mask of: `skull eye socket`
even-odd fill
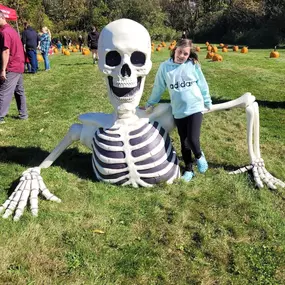
[[[137,51],[136,51],[132,53],[131,58],[131,63],[136,66],[140,67],[144,65],[146,60],[146,57],[144,53]]]
[[[107,65],[112,67],[120,65],[121,61],[121,57],[119,53],[116,51],[111,51],[107,53],[106,58],[106,63]]]

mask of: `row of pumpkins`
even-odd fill
[[[80,51],[79,49],[79,45],[76,45],[76,46],[68,48],[69,49],[62,48],[61,52],[62,52],[63,55],[65,55],[69,56],[70,54],[70,52],[76,52]],[[82,48],[82,54],[85,55],[89,55],[90,53],[90,52],[89,48]],[[37,58],[38,62],[42,62],[44,61],[42,56],[41,54],[37,54]],[[52,53],[57,54],[59,51],[56,47],[52,47]]]
[[[207,59],[212,58],[213,58],[215,54],[218,50],[219,49],[215,46],[210,45],[209,42],[206,42],[206,44],[208,52],[206,57]],[[274,49],[274,50],[270,52],[270,58],[279,58],[280,56],[279,52],[276,49],[276,45]],[[219,43],[220,47],[222,47],[222,52],[228,52],[228,45],[224,45],[223,43]],[[245,46],[241,48],[241,53],[248,53],[248,47]],[[239,46],[235,45],[231,48],[235,52],[239,51]],[[196,51],[200,51],[200,47],[196,47]]]
[[[62,54],[65,55],[69,56],[70,54],[70,52],[76,52],[80,51],[79,49],[79,45],[74,46],[76,47],[71,47],[67,49],[63,48],[62,49]],[[89,48],[85,48],[83,47],[81,51],[82,53],[82,55],[89,55],[90,53],[90,52]]]
[[[165,46],[166,48],[166,44],[163,40],[160,44],[159,43],[155,49],[155,45],[152,41],[151,48],[152,52],[154,52],[154,50],[158,51],[158,52],[162,50]],[[169,50],[173,50],[175,48],[176,44],[176,40],[173,40],[170,44],[168,48]]]
[[[210,45],[210,43],[206,41],[207,51],[206,59],[212,59],[212,61],[222,61],[223,57],[217,53],[219,51],[218,50],[217,46]],[[275,46],[273,51],[270,52],[270,58],[279,58],[280,56],[279,52],[277,51]],[[218,45],[222,48],[222,52],[228,52],[229,50],[228,45],[221,43]],[[156,48],[156,51],[161,51],[163,47],[167,47],[166,46],[165,42],[161,42]],[[176,45],[176,41],[175,40],[170,43],[170,44],[168,48],[169,50],[173,50],[174,49]],[[248,53],[248,48],[249,47],[245,46],[241,48],[240,52],[243,53]],[[239,46],[235,45],[231,48],[234,52],[238,52],[239,50]],[[196,52],[200,52],[201,48],[198,46],[196,46],[195,49]],[[154,52],[155,46],[154,42],[153,44],[152,42],[152,52]]]

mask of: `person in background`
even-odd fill
[[[62,44],[64,48],[68,48],[68,46],[67,37],[65,36],[63,36]]]
[[[44,60],[45,70],[45,71],[49,71],[50,69],[50,65],[49,58],[48,58],[51,41],[51,34],[48,28],[47,27],[43,27],[42,29],[42,33],[40,37],[40,43],[39,48],[41,51],[42,56]]]
[[[37,46],[38,48],[40,38],[36,31],[30,26],[29,27],[28,23],[24,23],[24,30],[22,34],[22,41],[24,48],[25,54],[26,52],[31,65],[31,73],[36,73],[38,69],[37,50]]]
[[[87,43],[88,41],[88,46],[90,49],[92,54],[93,64],[96,64],[96,62],[98,59],[98,46],[99,32],[97,31],[95,26],[93,26],[91,31],[88,34]]]
[[[83,39],[82,35],[80,34],[78,37],[79,48],[80,52],[82,51],[82,47],[84,42]]]
[[[68,48],[71,48],[72,46],[72,39],[69,37],[68,36],[67,42]]]
[[[25,71],[26,73],[30,73],[31,71],[31,66],[30,61],[26,53],[24,54],[25,56]]]
[[[23,46],[20,38],[17,32],[6,22],[5,16],[0,10],[0,69],[1,67],[0,76],[0,124],[6,123],[5,122],[4,118],[8,112],[14,94],[16,101],[19,114],[19,119],[27,119],[28,117],[26,102],[26,98],[24,90],[23,82],[24,64],[25,60]]]
[[[60,52],[61,48],[62,50],[62,43],[58,40],[56,44],[56,46]]]
[[[182,177],[184,181],[189,182],[194,176],[193,165],[194,161],[192,155],[193,152],[197,165],[199,173],[205,173],[208,168],[208,165],[205,156],[200,147],[200,133],[203,115],[202,112],[205,108],[210,109],[212,105],[212,101],[209,92],[208,85],[203,74],[199,63],[197,54],[192,51],[192,41],[188,39],[180,39],[173,50],[169,59],[161,64],[157,72],[152,92],[145,107],[148,113],[152,111],[152,106],[158,103],[167,86],[170,95],[172,111],[180,139],[182,156],[185,164],[185,171]]]

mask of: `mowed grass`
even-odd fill
[[[201,135],[201,143],[210,167],[205,175],[198,174],[189,185],[177,180],[173,185],[159,185],[149,189],[141,188],[121,187],[95,182],[91,164],[91,154],[87,148],[76,142],[64,152],[50,168],[42,170],[42,176],[50,191],[62,199],[62,203],[58,204],[40,199],[39,204],[39,216],[35,219],[27,209],[20,221],[0,219],[0,284],[171,284],[175,285],[196,284],[285,284],[285,225],[284,220],[285,190],[256,189],[250,174],[228,175],[228,171],[249,163],[246,141],[246,115],[244,109],[234,109],[205,115]],[[78,122],[78,115],[87,112],[112,112],[112,107],[108,100],[104,78],[92,61],[91,57],[72,53],[71,56],[51,55],[51,71],[31,75],[25,74],[24,78],[30,118],[26,121],[15,120],[17,113],[14,100],[5,124],[0,126],[0,203],[4,202],[17,184],[20,174],[29,167],[38,166],[64,136],[72,124]],[[200,61],[215,104],[236,98],[248,91],[255,95],[260,107],[260,140],[262,156],[270,173],[285,181],[285,53],[281,51],[281,58],[269,59],[270,50],[249,50],[248,54],[230,52],[223,54],[224,62],[212,62],[205,59],[205,46],[201,44]],[[152,56],[153,67],[147,78],[141,105],[145,103],[150,93],[158,65],[170,55],[166,48],[161,52],[154,52]],[[175,130],[170,136],[177,151],[181,157],[178,136]],[[163,101],[169,100],[168,93],[164,92]],[[42,71],[43,63],[39,63]]]

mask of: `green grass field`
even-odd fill
[[[58,204],[41,199],[39,203],[39,216],[35,219],[27,209],[20,221],[0,219],[0,284],[109,284],[183,285],[188,284],[216,285],[221,284],[285,284],[285,190],[256,189],[249,174],[228,175],[228,171],[249,163],[246,141],[246,115],[244,109],[235,109],[205,115],[202,130],[201,143],[210,167],[205,175],[199,174],[188,184],[177,181],[172,185],[159,185],[151,189],[120,187],[94,182],[91,163],[91,153],[79,143],[74,144],[62,154],[50,168],[42,170],[42,176],[50,191],[62,199],[62,203]],[[78,122],[77,115],[88,112],[112,112],[112,107],[107,98],[104,78],[97,66],[93,66],[91,57],[72,53],[71,56],[52,55],[50,72],[39,71],[36,75],[24,74],[24,80],[30,118],[26,122],[15,119],[17,112],[14,100],[5,124],[0,126],[0,204],[4,202],[16,186],[21,173],[29,167],[39,165],[63,137],[73,123]],[[260,107],[260,142],[262,156],[270,173],[285,182],[285,52],[277,59],[269,59],[270,50],[249,50],[248,54],[230,52],[223,54],[224,62],[212,62],[205,59],[206,49],[203,43],[199,58],[215,104],[236,98],[249,91],[256,97]],[[161,52],[154,52],[152,56],[153,67],[147,78],[141,105],[145,103],[150,93],[159,64],[170,55],[166,48]],[[178,137],[175,131],[170,135],[180,158],[181,157]],[[168,99],[167,91],[163,98]],[[39,65],[43,71],[43,63]]]

